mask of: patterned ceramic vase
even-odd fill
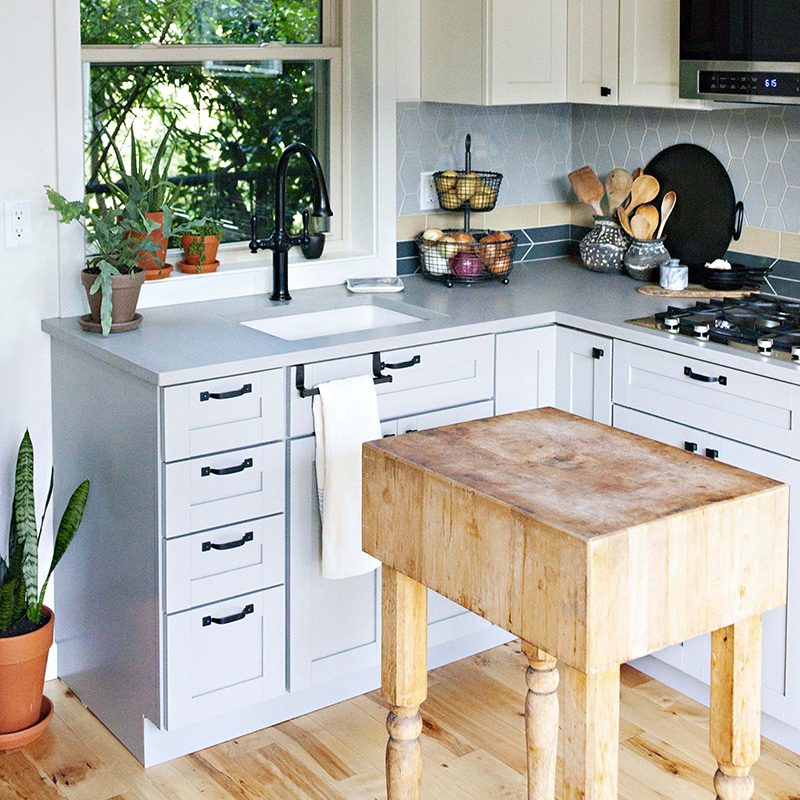
[[[658,283],[660,276],[660,267],[669,263],[670,255],[664,244],[665,239],[640,240],[634,238],[624,257],[625,269],[632,278],[641,281]]]
[[[595,226],[584,238],[580,244],[580,252],[584,265],[592,271],[604,273],[625,273],[623,259],[629,244],[629,240],[617,222],[608,217],[594,216]]]

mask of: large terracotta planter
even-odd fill
[[[184,259],[185,263],[193,266],[213,264],[217,258],[217,254],[220,243],[220,238],[216,236],[183,236],[181,241],[184,252]]]
[[[164,212],[146,212],[145,219],[158,223],[158,227],[149,234],[146,235],[141,233],[131,232],[127,234],[128,237],[137,240],[149,239],[155,242],[158,249],[154,252],[142,252],[138,258],[138,264],[141,269],[148,271],[155,271],[162,270],[166,263],[166,256],[168,245],[168,241],[163,232]]]
[[[145,272],[140,270],[139,272],[113,276],[111,280],[112,286],[112,324],[127,323],[134,319],[141,287],[145,279]],[[90,290],[98,275],[82,270],[81,275],[82,283],[86,292],[93,322],[100,324],[100,315],[102,291],[91,294]]]
[[[16,636],[0,638],[0,735],[11,734],[31,728],[39,723],[43,708],[42,701],[45,673],[49,650],[53,641],[54,615],[51,609],[45,607],[43,613],[50,616],[45,625],[32,632]]]

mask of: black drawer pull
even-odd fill
[[[727,377],[723,376],[709,376],[694,372],[690,367],[684,367],[684,375],[694,380],[706,383],[718,383],[723,386],[727,386]]]
[[[205,402],[211,400],[225,400],[237,398],[252,393],[252,384],[246,384],[240,389],[222,393],[213,393],[206,391],[200,393],[200,402]]]
[[[216,618],[209,616],[204,617],[202,621],[203,627],[207,627],[213,624],[220,625],[225,625],[237,622],[243,620],[248,615],[254,613],[254,606],[251,604],[245,607],[242,612],[222,618]]]
[[[601,91],[600,89],[601,97],[609,97],[612,95],[612,91],[611,87],[601,86]]]
[[[713,460],[717,460],[720,454],[718,450],[710,448],[706,448],[705,452],[705,456]]]
[[[400,370],[412,367],[421,363],[421,356],[417,355],[408,361],[396,363],[391,363],[381,362],[380,371],[384,369],[395,370]]]
[[[606,355],[603,349],[594,347],[592,350],[592,358],[596,360],[602,359]]]
[[[221,544],[213,543],[210,541],[203,542],[202,547],[202,552],[208,552],[212,550],[221,551],[225,551],[239,548],[250,542],[254,541],[254,532],[248,532],[239,540],[229,542]]]
[[[253,459],[251,458],[246,459],[239,465],[231,467],[217,469],[206,466],[201,469],[201,477],[207,477],[211,475],[225,476],[240,473],[253,466]]]
[[[684,449],[689,452],[694,453],[698,452],[698,444],[693,442],[686,441],[684,444]]]

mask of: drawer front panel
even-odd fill
[[[795,453],[797,387],[774,380],[641,346],[620,342],[615,346],[613,396],[616,404],[656,415],[663,415],[668,408],[669,417],[677,422],[722,435],[782,454]]]
[[[396,365],[401,368],[386,367],[382,373],[393,377],[392,383],[377,385],[380,415],[383,420],[490,399],[494,392],[494,348],[492,335],[382,352],[380,359],[388,365]],[[305,387],[311,388],[321,383],[337,379],[372,373],[372,356],[367,355],[351,358],[305,365]],[[290,435],[296,437],[313,433],[312,399],[300,397],[295,387],[296,369],[292,367],[290,393]],[[403,368],[405,364],[415,361],[418,356],[419,362]]]
[[[285,582],[285,517],[281,515],[199,534],[168,540],[166,544],[166,609],[168,614],[203,605],[225,598],[280,585]]]
[[[166,388],[164,392],[164,460],[168,462],[221,451],[255,445],[284,438],[285,428],[284,370],[272,370],[265,372],[248,374]]]
[[[166,537],[170,538],[248,520],[283,513],[285,505],[285,470],[284,443],[273,444],[168,464],[165,468]]]
[[[167,617],[167,728],[172,730],[276,697],[285,692],[285,594],[282,586]]]

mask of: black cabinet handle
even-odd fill
[[[727,377],[723,376],[709,376],[694,372],[690,367],[684,367],[684,375],[696,381],[707,383],[718,383],[723,386],[727,386]]]
[[[715,449],[710,448],[706,448],[705,453],[706,457],[711,458],[709,459],[715,460],[719,458],[719,451]]]
[[[602,86],[600,90],[601,97],[610,97],[612,93],[612,89],[610,87]]]
[[[217,469],[206,466],[201,469],[201,477],[207,477],[211,475],[224,476],[240,473],[254,466],[252,458],[246,459],[239,465],[231,467]]]
[[[602,359],[606,355],[603,349],[594,347],[592,350],[592,358],[596,360]]]
[[[693,442],[686,441],[684,444],[684,449],[689,452],[694,453],[698,452],[698,444]]]
[[[204,617],[202,621],[203,627],[207,627],[213,624],[220,625],[225,625],[237,622],[243,620],[248,615],[254,613],[254,606],[251,604],[245,607],[242,612],[222,618],[216,618],[209,616]]]
[[[248,532],[239,540],[221,544],[213,543],[210,541],[203,542],[202,547],[202,552],[208,552],[212,550],[221,551],[225,551],[239,548],[254,540],[254,532]]]
[[[252,384],[246,384],[240,389],[222,393],[213,393],[206,391],[200,393],[200,402],[205,402],[211,400],[226,400],[241,397],[252,392]]]
[[[421,363],[421,356],[417,355],[405,362],[393,363],[380,362],[380,372],[384,369],[395,370],[407,369]]]

